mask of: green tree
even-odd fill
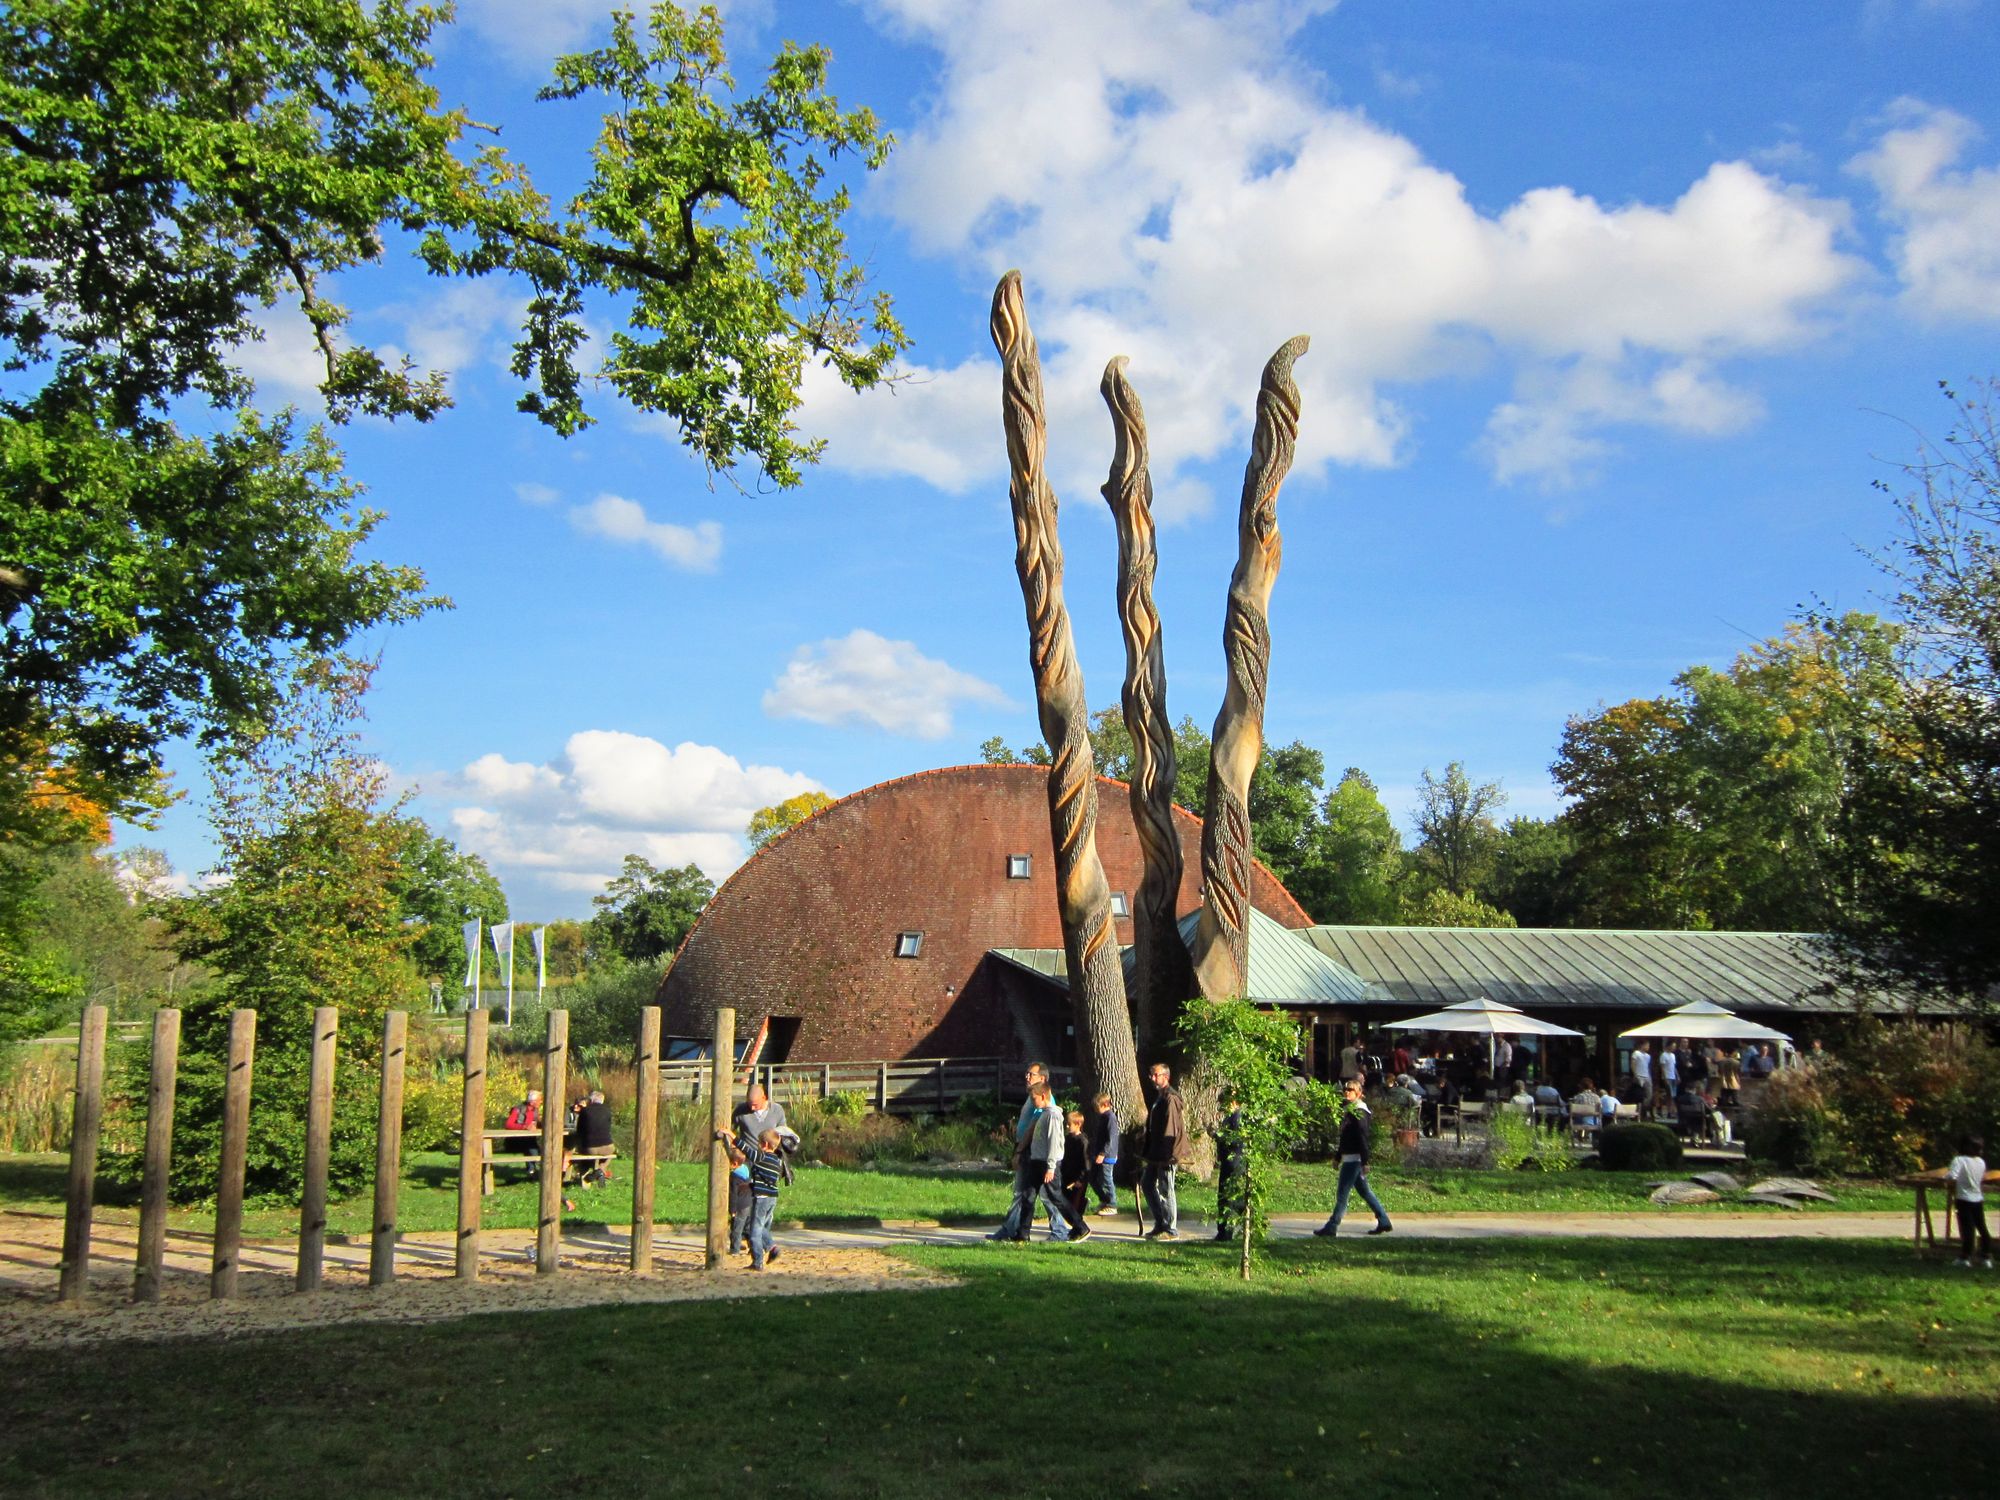
[[[1420,774],[1416,822],[1419,836],[1413,855],[1417,870],[1455,896],[1472,893],[1491,866],[1498,834],[1493,815],[1507,800],[1498,782],[1472,784],[1462,761],[1449,762],[1443,778],[1434,778],[1427,767]]]
[[[1401,921],[1400,889],[1403,863],[1402,841],[1373,781],[1358,768],[1349,767],[1324,801],[1313,861],[1289,887],[1317,922],[1376,926]]]
[[[278,723],[257,741],[216,759],[211,812],[223,881],[165,906],[165,918],[179,954],[207,966],[215,981],[183,1004],[183,1048],[175,1123],[175,1200],[201,1200],[215,1189],[230,1012],[244,1006],[259,1013],[246,1189],[255,1197],[296,1197],[301,1185],[313,1009],[330,1005],[340,1011],[339,1070],[329,1184],[337,1197],[364,1185],[373,1158],[374,1114],[370,1087],[384,1011],[414,1004],[420,991],[408,954],[414,931],[405,924],[399,891],[408,827],[384,805],[384,771],[358,747],[358,725],[371,668],[349,661],[327,661],[303,674]],[[101,1169],[116,1182],[136,1182],[139,1159],[110,1139]],[[143,1063],[122,1080],[127,1098],[144,1099]]]
[[[1885,732],[1903,695],[1892,670],[1898,631],[1869,615],[1851,614],[1815,625],[1797,625],[1741,654],[1726,672],[1697,666],[1679,675],[1670,695],[1634,701],[1569,721],[1552,774],[1571,803],[1562,820],[1576,841],[1571,863],[1579,909],[1594,925],[1821,931],[1856,899],[1856,883],[1843,870],[1868,842],[1854,838],[1854,787],[1891,750]]]
[[[419,817],[398,818],[403,841],[397,853],[396,898],[404,920],[411,926],[410,958],[419,976],[442,978],[449,987],[458,985],[466,965],[462,926],[477,916],[487,928],[508,919],[509,907],[502,886],[480,856],[460,850],[451,840],[434,832]]]
[[[210,744],[255,731],[276,710],[285,666],[430,606],[419,573],[362,557],[373,526],[325,433],[258,411],[240,359],[266,308],[285,303],[303,315],[321,351],[329,414],[430,418],[448,404],[443,379],[357,341],[332,290],[404,244],[436,275],[513,279],[530,294],[513,362],[523,409],[564,434],[587,423],[582,393],[594,380],[669,422],[710,468],[792,486],[819,452],[794,426],[806,361],[818,358],[856,389],[881,381],[906,340],[885,298],[871,296],[845,242],[846,164],[876,168],[891,145],[867,111],[844,112],[826,91],[826,51],[785,45],[757,88],[738,88],[728,70],[719,18],[658,4],[644,25],[621,15],[607,47],[558,61],[544,100],[591,102],[605,118],[576,195],[558,208],[504,149],[438,96],[427,48],[446,11],[401,0],[16,1],[0,17],[0,364],[10,375],[0,399],[0,770],[33,738],[61,744],[81,788],[122,809],[168,737],[199,731]],[[625,314],[607,340],[585,338],[585,300]]]
[[[586,957],[589,939],[588,923],[572,920],[557,920],[547,924],[545,930],[545,960],[549,979],[567,981],[581,977],[586,970]]]
[[[1240,1110],[1239,1139],[1246,1161],[1245,1222],[1241,1240],[1240,1274],[1246,1281],[1251,1275],[1254,1245],[1268,1230],[1268,1205],[1273,1180],[1305,1130],[1308,1109],[1332,1109],[1327,1086],[1295,1076],[1294,1060],[1301,1051],[1300,1022],[1280,1013],[1261,1010],[1243,999],[1213,1001],[1197,998],[1184,1007],[1176,1027],[1186,1055],[1202,1075],[1233,1096]]]
[[[1575,925],[1578,909],[1574,863],[1576,840],[1573,830],[1562,818],[1546,820],[1517,816],[1504,823],[1495,847],[1491,871],[1480,894],[1495,907],[1510,914],[1519,925],[1527,927],[1565,927]]]
[[[760,809],[753,814],[746,829],[746,837],[753,851],[761,849],[772,840],[833,804],[834,799],[826,793],[814,791],[800,794],[773,806]]]
[[[979,748],[981,763],[991,765],[1014,765],[1026,763],[1005,742],[1001,736],[995,734],[982,742]]]
[[[642,855],[626,855],[621,872],[592,901],[597,909],[589,924],[592,949],[599,955],[615,954],[629,961],[649,961],[672,957],[715,889],[696,865],[656,870]]]
[[[1400,918],[1400,925],[1423,927],[1513,928],[1518,925],[1514,917],[1471,894],[1456,893],[1445,887],[1437,887],[1406,898]]]
[[[1945,386],[1953,421],[1941,444],[1926,444],[1903,470],[1902,487],[1878,484],[1893,499],[1900,533],[1878,559],[1891,582],[1900,631],[1891,665],[1899,695],[1877,718],[1886,751],[1860,760],[1849,791],[1850,825],[1836,852],[1836,874],[1853,897],[1829,921],[1837,957],[1877,981],[1990,997],[2000,980],[2000,937],[1992,917],[2000,908],[2000,380],[1986,379],[1962,396]]]

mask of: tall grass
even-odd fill
[[[35,1046],[0,1050],[0,1147],[11,1153],[56,1151],[69,1146],[77,1054],[73,1048]]]

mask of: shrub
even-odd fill
[[[1672,1130],[1660,1123],[1606,1126],[1599,1132],[1598,1153],[1600,1162],[1607,1170],[1628,1171],[1651,1171],[1677,1168],[1682,1162],[1682,1145]]]
[[[67,1047],[23,1046],[0,1050],[0,1150],[11,1152],[50,1152],[68,1146],[75,1085],[76,1051]]]
[[[1488,1120],[1488,1138],[1492,1144],[1493,1165],[1504,1170],[1531,1169],[1546,1172],[1568,1171],[1574,1165],[1565,1130],[1545,1130],[1533,1120],[1511,1109],[1500,1109]]]
[[[834,1092],[818,1103],[821,1110],[830,1118],[858,1118],[868,1113],[871,1107],[868,1095],[861,1091],[844,1090]]]

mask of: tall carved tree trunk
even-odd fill
[[[1172,818],[1177,754],[1167,707],[1162,628],[1152,594],[1157,558],[1145,420],[1139,397],[1125,376],[1126,359],[1121,355],[1106,366],[1100,389],[1112,416],[1116,446],[1109,477],[1101,492],[1112,510],[1119,544],[1118,601],[1127,654],[1121,704],[1133,747],[1129,789],[1130,803],[1143,856],[1143,870],[1133,908],[1134,959],[1129,992],[1141,1055],[1156,1058],[1168,1040],[1180,1005],[1193,993],[1194,980],[1188,954],[1176,928],[1177,902],[1183,871],[1182,847]]]
[[[1024,593],[1039,722],[1052,754],[1048,790],[1058,892],[1080,1065],[1086,1084],[1108,1092],[1125,1120],[1139,1118],[1143,1106],[1109,890],[1095,846],[1096,775],[1088,728],[1088,708],[1062,589],[1063,562],[1057,531],[1057,501],[1045,473],[1046,433],[1041,373],[1035,340],[1028,325],[1020,276],[1010,270],[995,289],[991,315],[991,334],[1003,363],[1003,419],[1010,464],[1010,497],[1017,540],[1017,570]]]
[[[1247,466],[1239,514],[1239,556],[1230,583],[1224,637],[1229,680],[1215,725],[1201,857],[1205,892],[1193,956],[1202,993],[1213,1000],[1244,995],[1247,983],[1251,842],[1247,804],[1250,782],[1260,758],[1270,649],[1267,609],[1282,557],[1276,514],[1277,494],[1294,458],[1300,401],[1290,370],[1310,343],[1303,335],[1286,342],[1266,364],[1259,391],[1251,457]]]

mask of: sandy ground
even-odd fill
[[[785,1245],[765,1273],[751,1271],[746,1257],[707,1272],[698,1238],[682,1235],[657,1235],[653,1274],[635,1277],[627,1268],[629,1234],[619,1230],[564,1234],[558,1274],[536,1275],[532,1230],[490,1230],[482,1234],[481,1276],[476,1286],[457,1284],[451,1234],[406,1235],[397,1252],[397,1280],[384,1287],[367,1286],[367,1244],[329,1244],[323,1290],[306,1295],[294,1291],[295,1244],[288,1241],[245,1244],[236,1300],[209,1301],[210,1240],[206,1235],[177,1232],[169,1235],[161,1302],[144,1306],[131,1303],[137,1228],[113,1223],[94,1226],[89,1296],[78,1306],[56,1301],[63,1222],[54,1216],[0,1212],[0,1348],[104,1341],[237,1337],[298,1328],[369,1322],[429,1322],[490,1313],[554,1310],[589,1306],[861,1291],[914,1290],[956,1283],[865,1245]]]

